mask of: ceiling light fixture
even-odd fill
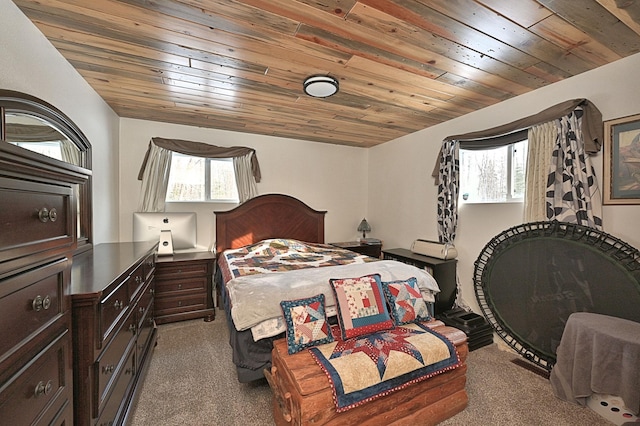
[[[306,78],[303,84],[303,88],[306,94],[312,97],[321,98],[325,98],[333,95],[338,92],[339,88],[338,80],[332,77],[323,75],[316,75]]]

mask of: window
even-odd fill
[[[460,149],[460,193],[462,197],[462,202],[473,203],[493,203],[522,201],[524,197],[527,153],[527,139],[519,142],[500,147],[480,150],[470,150]]]
[[[232,159],[215,159],[190,156],[173,152],[166,199],[167,202],[233,202],[237,203],[239,199],[236,184],[234,168]]]

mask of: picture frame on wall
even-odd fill
[[[603,193],[604,197],[603,204],[640,204],[640,114],[611,120],[604,122],[604,155],[603,160],[604,174]]]

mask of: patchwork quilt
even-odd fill
[[[396,328],[345,340],[339,340],[308,349],[313,357],[327,375],[331,385],[337,412],[342,412],[441,373],[457,368],[462,364],[454,344],[445,337],[421,323],[413,323]]]
[[[243,248],[225,251],[221,256],[220,265],[231,307],[231,314],[235,328],[239,331],[250,329],[255,341],[283,333],[286,328],[279,301],[307,298],[321,293],[326,297],[326,316],[336,316],[335,300],[329,282],[331,278],[356,277],[379,272],[383,280],[388,281],[416,277],[420,288],[428,301],[434,301],[439,288],[434,278],[426,272],[413,266],[394,261],[380,260],[343,249],[323,244],[304,243],[296,240],[270,239]]]
[[[377,259],[348,250],[324,244],[309,243],[288,239],[268,239],[257,243],[237,249],[227,250],[223,253],[224,260],[221,272],[225,282],[237,277],[264,273],[283,272],[294,270],[320,267],[364,263],[378,260]]]

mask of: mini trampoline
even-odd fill
[[[640,252],[625,242],[599,230],[575,224],[554,221],[529,223],[510,228],[496,236],[484,247],[475,263],[474,286],[476,297],[485,317],[500,337],[527,360],[549,371],[555,363],[557,350],[568,316],[575,312],[588,312],[602,314],[640,322]]]

